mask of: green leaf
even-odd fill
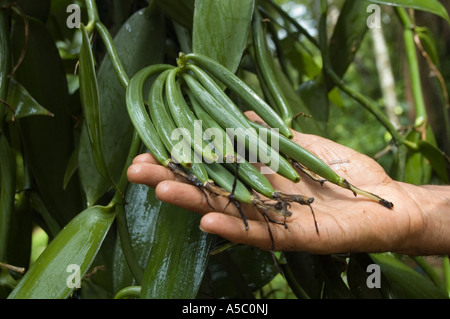
[[[122,173],[133,135],[133,127],[127,111],[125,99],[125,91],[117,78],[112,63],[107,55],[102,62],[97,74],[99,94],[99,102],[104,149],[106,156],[105,160],[107,168],[114,180],[118,179]],[[162,62],[164,51],[165,32],[164,17],[160,12],[155,12],[150,16],[144,9],[132,15],[122,27],[114,38],[114,43],[119,57],[130,79],[142,67]],[[80,151],[78,157],[80,178],[89,204],[93,204],[109,189],[110,184],[102,178],[96,170],[89,142],[86,125],[83,126],[80,144]]]
[[[72,291],[76,288],[77,280],[76,272],[79,266],[79,273],[78,273],[80,280],[86,274],[114,220],[114,209],[110,207],[93,206],[80,213],[68,224],[46,248],[9,296],[10,299],[61,299],[69,297]]]
[[[436,146],[436,142],[433,131],[430,126],[426,126],[426,139],[423,141],[421,132],[414,130],[408,133],[406,137],[406,142],[411,142],[413,146],[407,148],[405,163],[405,174],[404,181],[414,184],[422,185],[430,182],[431,171],[433,170],[444,183],[448,183],[449,179],[450,159],[445,153]]]
[[[392,289],[399,298],[414,299],[447,299],[448,297],[444,291],[433,284],[430,280],[419,274],[399,260],[392,254],[370,254],[371,258],[381,267],[381,271],[386,277]]]
[[[7,101],[9,105],[13,108],[14,112],[14,118],[15,120],[29,116],[41,115],[48,116],[55,116],[53,114],[38,103],[22,85],[12,78],[9,83],[8,90],[8,94]],[[8,121],[12,121],[13,117],[11,112],[8,112],[6,118]]]
[[[368,279],[371,280],[369,277],[372,273],[368,267],[374,264],[374,262],[370,257],[370,255],[363,253],[357,253],[350,256],[346,274],[347,274],[347,281],[350,289],[357,298],[370,299],[375,299],[386,298],[390,299],[395,297],[392,292],[389,284],[383,274],[380,274],[380,278],[378,278],[380,286],[378,287],[368,287]]]
[[[300,89],[298,93],[293,87],[286,76],[282,71],[280,67],[275,66],[274,70],[277,79],[292,109],[293,115],[299,115],[293,122],[295,130],[323,136],[324,134],[324,123],[325,121],[323,117],[327,118],[328,110],[328,106],[326,92],[318,92],[325,94],[325,103],[320,103],[324,100],[317,96],[313,97],[320,100],[309,100],[310,96],[308,96]],[[319,112],[324,116],[316,116]],[[308,107],[308,105],[313,106],[315,107]],[[304,100],[305,96],[308,100]]]
[[[338,76],[342,78],[353,60],[368,29],[367,24],[367,15],[365,13],[369,4],[367,0],[360,0],[356,1],[352,0],[346,0],[341,10],[340,14],[329,43],[329,49],[331,65]],[[328,88],[330,91],[333,87],[331,83],[327,83]]]
[[[294,105],[293,109],[295,114],[301,113],[294,122],[294,129],[305,132],[318,135],[325,136],[325,125],[328,121],[329,113],[329,107],[328,92],[322,77],[319,76],[318,78],[302,83],[298,89],[298,93],[303,101],[303,104],[308,106],[307,112],[298,106],[301,104],[292,104]],[[313,122],[310,125],[309,122]]]
[[[338,88],[336,87],[330,91],[329,92],[328,94],[329,102],[342,109],[345,107],[343,99]]]
[[[125,206],[128,230],[135,254],[141,267],[144,269],[153,243],[157,220],[159,212],[162,206],[162,202],[157,199],[153,188],[138,184],[131,184],[128,188],[125,200],[128,204]],[[134,279],[125,259],[119,237],[114,248],[113,289],[114,293],[128,286],[136,284]]]
[[[93,53],[91,49],[90,42],[87,32],[84,26],[81,27],[82,37],[82,45],[80,50],[79,59],[80,94],[82,107],[87,129],[89,139],[95,164],[100,174],[104,179],[109,181],[113,184],[115,183],[112,179],[106,166],[103,145],[103,138],[101,122],[101,118],[99,104],[99,95],[98,86],[95,69]]]
[[[216,298],[254,298],[253,293],[267,284],[278,274],[275,264],[270,252],[261,250],[247,245],[235,245],[219,253],[211,256],[208,266],[208,272],[202,284],[202,288],[199,292],[199,297]]]
[[[56,236],[62,228],[54,217],[48,210],[40,196],[34,192],[30,192],[29,194],[31,202],[32,207],[35,212],[38,213],[43,220],[45,224],[45,230],[51,239]]]
[[[192,30],[193,25],[193,21],[194,9],[195,0],[185,0],[181,1],[177,0],[155,0],[155,1],[165,14],[166,14],[173,20],[180,25],[190,30]]]
[[[43,24],[35,19],[28,18],[29,31],[27,49],[23,60],[16,72],[14,77],[29,93],[39,104],[55,115],[54,117],[42,116],[33,116],[22,118],[19,122],[25,157],[33,176],[38,190],[48,210],[62,227],[82,210],[83,203],[77,178],[73,178],[64,190],[63,185],[64,174],[74,146],[73,125],[69,112],[67,83],[64,68],[57,49],[53,40]],[[16,61],[18,60],[24,47],[25,39],[25,29],[22,19],[17,19],[13,25],[12,38],[12,51]],[[39,80],[35,80],[37,75]]]
[[[38,19],[42,21],[42,22],[46,22],[48,16],[50,11],[51,1],[52,0],[42,0],[38,1],[32,0],[16,0],[14,1],[10,0],[10,2],[16,2],[21,8],[25,13],[27,15]]]
[[[6,258],[8,239],[10,232],[11,222],[14,209],[15,183],[15,165],[12,151],[8,141],[4,133],[0,130],[0,262],[5,262]]]
[[[405,169],[405,177],[404,181],[411,184],[420,185],[427,184],[430,182],[431,166],[427,163],[425,158],[421,152],[414,150],[409,149],[406,156]],[[414,143],[415,145],[421,141],[421,133],[415,130],[413,130],[406,135],[406,140]]]
[[[323,294],[324,298],[341,299],[351,299],[356,298],[345,283],[342,278],[342,272],[344,271],[345,263],[337,259],[331,255],[324,255],[322,256],[318,256],[318,267],[322,277],[324,278],[324,285]]]
[[[113,290],[113,253],[115,244],[117,240],[117,235],[115,231],[109,231],[102,242],[101,246],[92,262],[90,267],[88,269],[87,276],[84,277],[82,283],[82,287],[80,295],[81,299],[111,299],[114,297]],[[118,220],[117,218],[119,207],[115,206],[115,225],[117,225]]]
[[[66,188],[69,182],[72,177],[76,172],[78,168],[78,162],[79,146],[79,142],[75,147],[75,148],[70,158],[64,175],[63,186],[64,190]]]
[[[362,268],[355,260],[351,258],[348,265],[347,274],[347,278],[349,287],[352,292],[357,298],[364,299],[380,299],[381,297],[379,291],[375,288],[369,288],[366,283],[367,278],[368,274],[365,268]]]
[[[246,44],[251,20],[254,8],[254,0],[226,0],[220,1],[200,0],[196,0],[195,5],[193,35],[193,52],[203,54],[215,60],[226,67],[233,72],[237,70]]]
[[[288,36],[280,41],[284,53],[286,57],[295,69],[299,71],[300,74],[310,79],[314,78],[321,73],[321,68],[315,60],[313,56],[306,50],[299,45],[296,39]]]
[[[301,286],[306,293],[312,298],[320,298],[324,282],[324,277],[319,271],[319,261],[317,256],[312,254],[301,252],[285,252],[284,255],[287,261],[287,265],[290,269],[297,284]]]
[[[81,9],[81,21],[87,21],[87,16],[85,7],[84,1],[64,0],[51,0],[51,6],[46,25],[56,42],[60,51],[63,61],[67,56],[71,59],[76,59],[81,41],[81,37],[78,37],[79,33],[77,28],[71,28],[67,27],[67,21],[74,12],[67,12],[68,6],[72,4],[79,4]],[[30,0],[30,2],[39,3],[36,1]],[[75,41],[74,35],[76,35],[76,41]]]
[[[21,192],[16,194],[14,201],[14,212],[11,218],[9,233],[7,259],[6,259],[9,264],[16,265],[27,269],[29,266],[31,251],[31,242],[34,223],[33,224],[31,205],[28,192]]]
[[[439,69],[440,67],[440,61],[438,49],[436,42],[432,33],[428,27],[416,27],[415,30],[425,51],[429,56],[434,65]]]
[[[450,160],[448,156],[434,145],[427,141],[421,140],[417,142],[420,153],[428,160],[430,164],[433,169],[437,174],[445,183],[449,183],[449,174],[448,172],[450,168]]]
[[[154,238],[144,275],[141,294],[141,298],[162,299],[186,299],[195,298],[203,278],[203,275],[206,268],[209,255],[211,240],[211,236],[202,232],[199,228],[200,216],[196,214],[164,202],[157,216]]]
[[[443,18],[450,23],[450,19],[448,13],[443,5],[437,0],[367,0],[369,1],[380,4],[410,8],[411,8],[435,14]]]

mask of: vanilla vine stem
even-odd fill
[[[414,37],[414,25],[405,9],[406,8],[396,7],[395,9],[403,27],[403,35],[408,64],[410,73],[411,85],[414,101],[416,115],[415,126],[419,127],[425,124],[427,119],[427,115],[420,76],[420,72]]]

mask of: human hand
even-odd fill
[[[294,214],[286,219],[287,230],[281,225],[267,222],[255,207],[243,205],[244,211],[249,223],[249,229],[245,230],[244,224],[234,205],[227,205],[228,199],[219,197],[210,197],[209,201],[216,210],[212,211],[203,194],[198,188],[188,183],[180,176],[176,176],[169,170],[159,165],[151,154],[142,154],[137,156],[127,171],[130,182],[144,184],[155,188],[156,196],[161,200],[202,214],[201,227],[205,232],[216,234],[233,242],[251,245],[267,250],[273,248],[286,251],[303,251],[320,254],[347,252],[375,252],[390,251],[414,254],[415,248],[414,238],[419,238],[424,228],[424,216],[420,207],[408,193],[408,185],[393,181],[374,160],[349,148],[317,136],[295,132],[294,141],[317,155],[327,163],[341,176],[357,187],[376,194],[394,203],[393,209],[388,209],[379,204],[364,197],[356,197],[348,190],[327,182],[322,185],[301,173],[302,181],[296,184],[277,174],[265,175],[277,190],[290,194],[301,194],[315,199],[312,204],[319,231],[318,235],[309,207],[293,203],[289,210]],[[249,119],[258,120],[254,113],[248,113]],[[270,216],[275,220],[283,221],[282,216]],[[273,243],[267,231],[269,226],[273,236]]]

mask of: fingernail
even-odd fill
[[[211,233],[203,229],[201,225],[199,225],[199,229],[203,232],[207,234],[211,234]]]

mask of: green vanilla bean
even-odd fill
[[[139,286],[128,286],[130,287],[126,287],[117,292],[115,296],[114,295],[114,299],[140,299],[141,289],[143,287]]]
[[[109,58],[110,58],[118,79],[125,90],[129,83],[129,78],[121,62],[115,47],[114,45],[114,41],[111,36],[109,32],[102,22],[98,22],[94,25],[99,34],[102,39],[102,41],[106,48]]]
[[[177,74],[180,70],[180,68],[176,68],[170,71],[165,84],[165,91],[168,108],[176,125],[180,128],[185,128],[188,130],[190,143],[193,150],[197,153],[202,156],[205,161],[210,162],[217,161],[218,155],[214,153],[209,145],[203,139],[203,131],[202,126],[191,109],[189,107],[185,101],[181,90],[179,82],[177,82]]]
[[[272,127],[280,129],[280,133],[292,139],[293,135],[289,128],[280,117],[263,99],[238,77],[233,73],[216,61],[206,56],[199,54],[190,53],[186,55],[181,55],[179,60],[186,61],[186,62],[190,60],[212,74],[216,78],[243,100],[249,108],[253,109],[264,121]]]
[[[252,25],[254,49],[257,63],[264,82],[268,89],[272,98],[276,104],[280,116],[288,127],[292,127],[293,115],[291,107],[286,97],[280,87],[273,70],[271,58],[269,55],[269,51],[267,46],[265,33],[263,29],[262,20],[258,10],[255,10],[254,17]]]
[[[184,136],[181,142],[176,142],[172,140],[172,136],[175,132],[188,131],[187,129],[181,128],[178,130],[167,109],[164,87],[167,77],[172,70],[167,70],[158,75],[158,76],[153,83],[149,93],[149,111],[157,132],[158,132],[160,138],[168,151],[176,162],[187,168],[191,167],[193,163],[191,157],[190,146],[184,138]]]
[[[146,108],[142,94],[144,83],[150,78],[149,77],[174,67],[169,65],[154,65],[142,69],[139,71],[131,78],[130,83],[126,91],[126,100],[127,108],[130,118],[142,141],[149,150],[158,161],[162,165],[166,167],[172,162],[164,145],[151,120]]]
[[[188,74],[184,74],[183,76],[187,84],[195,97],[209,114],[212,117],[225,129],[229,128],[234,129],[238,132],[245,132],[244,136],[245,148],[257,159],[261,158],[261,154],[265,154],[265,156],[270,157],[270,162],[277,166],[276,172],[294,182],[300,182],[300,177],[296,171],[285,158],[284,158],[261,138],[254,129],[244,129],[238,120],[232,116],[230,114],[197,80]]]
[[[344,178],[340,176],[333,170],[322,160],[314,154],[291,140],[270,130],[250,121],[249,122],[255,129],[259,129],[261,131],[266,131],[267,135],[267,139],[269,143],[273,137],[277,137],[279,142],[279,151],[293,160],[297,163],[304,166],[309,170],[328,181],[341,187],[351,190],[354,194],[354,195],[359,194],[377,202],[389,209],[393,207],[392,203],[376,195],[358,188],[351,184]]]
[[[247,118],[245,115],[229,97],[225,93],[215,80],[211,78],[208,74],[196,65],[191,63],[187,63],[186,68],[194,73],[199,82],[207,89],[210,94],[214,96],[219,103],[229,112],[231,116],[235,117],[245,128],[249,127],[247,123]]]

